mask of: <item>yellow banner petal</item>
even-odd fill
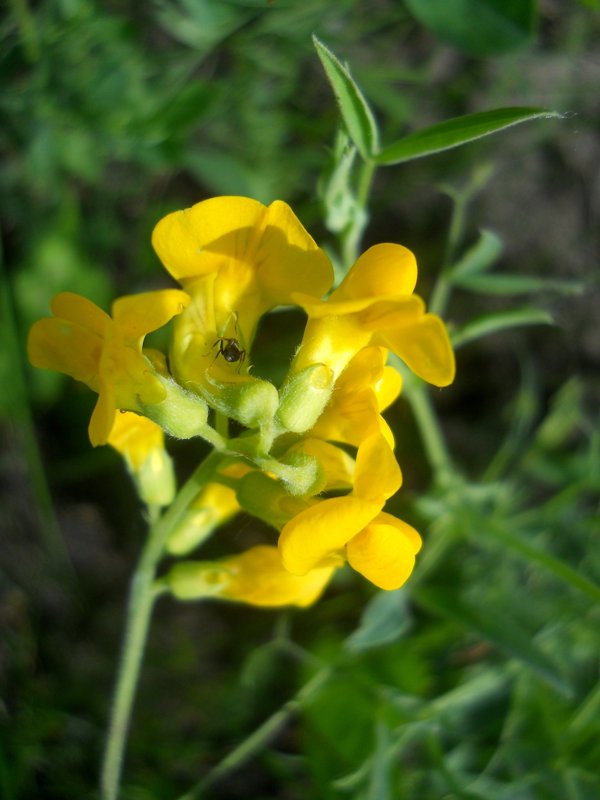
[[[182,211],[176,211],[159,221],[152,234],[152,244],[163,264],[174,278],[183,281],[215,271],[229,259],[245,260],[255,247],[257,232],[266,213],[266,207],[257,201],[246,197],[225,196],[208,199]]]
[[[294,292],[306,293],[319,298],[329,290],[333,282],[333,269],[327,255],[319,248],[300,222],[290,207],[282,201],[275,201],[268,208],[261,237],[254,256],[261,293],[269,302],[269,306],[289,303]]]
[[[417,266],[415,258],[411,251],[399,244],[381,243],[370,248],[358,258],[338,288],[331,296],[331,300],[348,300],[356,298],[402,295],[410,295],[414,290],[417,279]]]

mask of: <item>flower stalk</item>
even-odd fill
[[[137,567],[132,578],[128,605],[124,640],[114,697],[101,774],[101,800],[117,800],[127,737],[136,690],[154,602],[157,593],[154,589],[157,567],[165,551],[165,546],[171,532],[184,515],[189,505],[200,490],[213,476],[222,457],[219,453],[213,452],[203,461],[180,491],[171,507],[151,527]]]

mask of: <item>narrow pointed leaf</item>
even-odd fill
[[[391,643],[406,634],[411,624],[410,612],[408,607],[406,594],[401,589],[394,591],[382,591],[374,596],[364,610],[358,627],[348,638],[345,643],[346,648],[354,653]]]
[[[494,274],[492,275],[472,275],[465,277],[453,278],[453,284],[467,290],[492,295],[513,295],[551,291],[566,295],[579,294],[583,288],[581,282],[557,280],[524,275]]]
[[[539,309],[525,308],[515,310],[486,315],[475,319],[454,333],[451,338],[453,347],[458,348],[468,343],[500,331],[522,326],[544,324],[553,324],[553,317],[547,312]]]
[[[449,280],[454,284],[459,285],[459,280],[484,272],[492,267],[499,257],[502,251],[502,240],[490,230],[482,229],[478,241],[466,251],[460,259],[449,269]]]
[[[393,165],[456,147],[468,143],[526,121],[542,118],[546,119],[560,117],[559,113],[544,109],[525,107],[511,107],[485,111],[454,118],[408,135],[380,151],[374,160],[381,165]]]
[[[339,105],[342,116],[348,133],[358,151],[364,159],[369,159],[376,155],[379,149],[379,140],[377,124],[373,114],[364,96],[348,70],[339,60],[317,37],[313,35],[313,42]]]

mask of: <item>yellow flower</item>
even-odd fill
[[[281,456],[282,460],[299,462],[309,457],[316,465],[316,478],[311,494],[291,495],[282,482],[270,474],[256,470],[248,473],[239,480],[236,489],[238,502],[245,511],[279,530],[294,517],[314,505],[323,501],[314,497],[312,493],[345,490],[352,488],[355,464],[353,459],[340,448],[319,439],[310,438],[300,440],[286,450]]]
[[[329,581],[335,569],[334,565],[318,567],[301,576],[293,575],[284,568],[277,548],[261,544],[239,554],[213,562],[184,562],[173,567],[166,577],[166,582],[173,595],[184,600],[214,597],[264,607],[274,607],[286,605],[305,607],[316,601]]]
[[[189,209],[169,214],[156,225],[152,238],[153,246],[166,268],[192,298],[191,304],[176,322],[171,357],[174,375],[185,384],[195,385],[212,406],[251,427],[271,419],[278,404],[277,393],[273,386],[248,375],[249,360],[246,352],[250,350],[260,316],[272,307],[290,303],[294,292],[299,291],[318,298],[330,289],[333,278],[331,263],[306,231],[287,204],[277,200],[267,207],[257,201],[243,197],[218,197],[201,202]]]
[[[141,498],[147,505],[165,506],[170,504],[175,494],[175,479],[172,462],[164,446],[164,432],[158,425],[147,418],[131,412],[117,412],[107,442],[122,455],[134,480]]]
[[[401,358],[416,375],[437,386],[446,386],[454,380],[455,367],[454,356],[444,324],[438,316],[425,313],[425,305],[421,298],[413,294],[417,276],[417,267],[413,254],[404,247],[394,244],[380,244],[372,247],[360,256],[338,288],[324,302],[297,292],[292,295],[292,300],[305,309],[309,317],[301,346],[292,364],[292,373],[296,373],[317,362],[329,367],[337,378],[357,352],[368,345],[378,345],[389,349]]]
[[[207,484],[199,493],[186,512],[181,520],[171,532],[167,545],[168,552],[175,555],[182,555],[188,553],[207,539],[216,528],[224,524],[234,517],[241,509],[237,499],[235,489],[215,481]],[[219,475],[229,479],[237,480],[252,471],[252,467],[245,463],[237,461],[224,464],[219,470]]]
[[[108,439],[108,444],[118,451],[125,458],[132,469],[139,470],[142,466],[156,451],[164,448],[164,434],[161,428],[149,419],[131,412],[117,413]]]
[[[387,349],[379,347],[365,347],[354,356],[337,381],[329,403],[311,430],[311,436],[346,443],[358,447],[362,441],[378,431],[382,433],[391,447],[395,446],[392,432],[380,413],[395,401],[401,390],[402,380],[399,374],[394,368],[385,366]]]
[[[123,297],[114,302],[112,318],[86,298],[67,292],[57,295],[51,303],[53,317],[40,320],[33,325],[28,340],[29,359],[35,366],[61,371],[86,384],[99,395],[89,426],[89,437],[94,446],[106,443],[114,423],[116,409],[142,411],[142,405],[160,404],[166,397],[166,388],[141,351],[145,335],[161,327],[185,308],[189,301],[188,295],[179,290],[165,290]]]
[[[322,500],[302,511],[284,525],[279,540],[279,548],[284,566],[294,575],[304,575],[319,567],[336,566],[347,560],[351,566],[380,588],[395,589],[402,585],[410,574],[421,543],[420,536],[412,527],[382,511],[387,499],[396,492],[401,483],[401,473],[388,443],[382,433],[376,433],[363,441],[358,449],[353,488],[349,495]]]

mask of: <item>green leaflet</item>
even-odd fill
[[[558,112],[532,107],[506,107],[457,117],[413,133],[384,148],[378,154],[375,159],[376,163],[383,166],[397,164],[456,147],[478,139],[525,121],[542,118],[548,119],[562,116]]]
[[[544,324],[553,324],[552,316],[548,312],[533,308],[526,308],[484,315],[477,318],[468,323],[452,335],[452,345],[456,349],[468,343],[502,330],[529,325]]]
[[[313,35],[313,42],[339,105],[342,116],[349,135],[362,157],[367,160],[375,156],[379,149],[379,138],[377,124],[373,114],[363,94],[351,76],[349,71],[339,60],[317,37]]]

